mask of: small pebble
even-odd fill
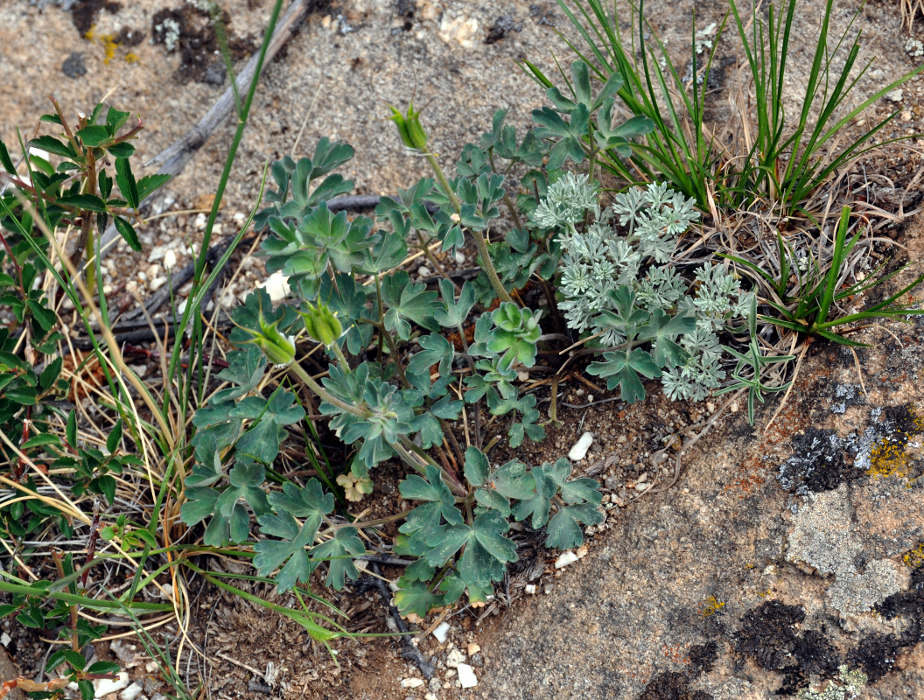
[[[141,694],[143,690],[142,686],[137,683],[133,683],[126,688],[125,688],[119,696],[120,700],[136,700]]]
[[[467,655],[471,656],[481,651],[481,646],[473,642],[467,645]]]
[[[176,266],[177,260],[176,253],[172,250],[167,250],[164,255],[163,262],[163,266],[166,270],[170,271]]]
[[[280,271],[275,272],[261,285],[274,303],[283,299],[289,294],[290,290],[288,283],[288,278]]]
[[[464,689],[476,687],[478,683],[474,670],[470,665],[462,663],[458,665],[458,677],[460,685]]]
[[[589,432],[584,432],[570,450],[567,457],[573,462],[583,460],[586,456],[589,449],[593,442],[593,434]]]
[[[161,287],[167,282],[167,277],[158,277],[150,281],[149,285],[150,291],[157,291]]]
[[[537,591],[537,589],[536,585],[532,584],[529,584],[525,585],[524,590],[528,595],[535,595]]]
[[[446,642],[450,628],[450,624],[447,622],[443,622],[434,629],[432,633],[439,643],[442,644]]]
[[[409,689],[412,689],[420,687],[424,685],[424,680],[414,677],[401,680],[401,687]]]
[[[456,668],[466,660],[466,655],[460,650],[456,648],[452,648],[447,656],[446,665],[449,668]]]
[[[127,672],[122,671],[118,673],[116,679],[112,680],[108,679],[101,679],[95,683],[95,697],[100,698],[123,689],[129,685],[129,678]]]
[[[554,565],[554,569],[561,569],[579,560],[578,555],[572,551],[566,551],[559,556]]]

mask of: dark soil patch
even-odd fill
[[[112,14],[118,13],[122,8],[122,4],[118,2],[114,2],[110,0],[80,0],[74,3],[71,9],[72,20],[75,27],[81,36],[87,34],[96,22],[97,15],[102,9]]]
[[[181,58],[179,67],[175,73],[175,80],[182,84],[192,81],[222,86],[226,79],[224,62],[220,55],[221,47],[212,17],[208,12],[187,4],[178,9],[163,9],[153,15],[151,29],[153,43],[164,45],[168,52],[179,51]],[[227,48],[234,61],[252,54],[259,44],[252,37],[236,37],[230,31],[231,15],[224,9],[219,20],[227,33]]]

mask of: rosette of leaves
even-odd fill
[[[493,592],[493,584],[503,579],[508,564],[517,560],[516,544],[508,537],[511,519],[528,522],[535,529],[546,528],[546,547],[569,548],[582,544],[583,536],[580,526],[599,523],[604,517],[597,507],[602,498],[596,481],[589,479],[568,480],[573,469],[567,459],[530,468],[515,459],[493,470],[485,454],[473,446],[466,450],[464,472],[470,494],[460,502],[443,480],[437,467],[428,467],[424,476],[412,475],[398,486],[404,499],[420,502],[399,529],[402,534],[396,542],[395,553],[419,558],[407,568],[395,596],[396,605],[404,613],[412,612],[422,617],[432,608],[453,603],[465,593],[472,602],[485,601]]]
[[[606,378],[608,389],[620,388],[622,399],[630,403],[646,397],[642,378],[661,379],[671,399],[703,400],[726,377],[722,365],[725,358],[717,333],[743,330],[752,295],[742,291],[739,281],[722,266],[705,265],[696,270],[692,283],[683,278],[671,263],[677,237],[698,217],[691,201],[657,183],[619,193],[605,211],[595,203],[595,188],[583,178],[574,176],[554,182],[534,215],[538,223],[560,229],[558,240],[562,248],[559,309],[565,313],[569,328],[589,336],[589,343],[604,350],[602,360],[591,363],[587,373]],[[584,226],[583,218],[592,213],[594,221]]]

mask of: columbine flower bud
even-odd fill
[[[342,334],[342,326],[334,313],[319,301],[315,306],[307,304],[307,312],[299,312],[303,319],[309,336],[316,341],[329,348]]]
[[[417,150],[422,151],[426,150],[427,136],[420,122],[420,111],[414,112],[412,100],[408,108],[407,114],[403,115],[398,109],[391,105],[388,106],[392,110],[393,114],[390,118],[396,123],[400,137],[405,146]]]
[[[279,331],[277,321],[271,324],[266,322],[261,314],[259,319],[260,333],[250,329],[245,329],[254,336],[248,341],[258,346],[270,362],[277,366],[287,366],[295,359],[295,345],[294,338]]]

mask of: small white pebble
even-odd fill
[[[198,230],[202,230],[206,227],[207,221],[207,216],[203,213],[199,213],[196,217],[194,221],[194,227]]]
[[[141,694],[143,690],[142,686],[137,683],[131,683],[120,695],[120,700],[136,700]]]
[[[589,432],[584,432],[570,450],[567,457],[573,462],[583,460],[586,456],[589,449],[593,442],[593,435]]]
[[[450,628],[450,624],[447,622],[443,622],[434,629],[432,633],[439,643],[442,644],[446,642]]]
[[[164,258],[167,249],[170,244],[164,244],[159,246],[152,248],[148,257],[148,262],[151,263],[155,262]]]
[[[166,251],[163,258],[163,266],[166,270],[170,271],[176,266],[177,260],[176,254],[172,249]]]
[[[129,678],[127,672],[119,672],[115,680],[105,679],[101,679],[95,683],[95,697],[100,698],[123,689],[129,685]]]
[[[467,256],[461,250],[457,250],[454,255],[455,261],[460,264],[465,263],[467,259]]]
[[[470,665],[462,663],[458,665],[458,679],[461,686],[464,689],[476,687],[478,683],[474,670]]]
[[[260,286],[266,291],[272,301],[275,302],[282,300],[289,294],[290,290],[288,283],[288,277],[284,275],[281,271],[276,271]]]
[[[425,681],[419,678],[412,677],[401,680],[400,684],[402,688],[412,689],[420,687],[424,685]]]
[[[472,656],[481,651],[480,645],[474,642],[467,645],[467,655]]]
[[[452,648],[447,656],[446,665],[449,668],[456,668],[466,660],[465,654],[460,650],[456,648]]]
[[[167,282],[167,277],[157,277],[149,282],[149,287],[151,291],[157,291],[161,287]]]
[[[246,222],[247,216],[241,212],[236,212],[232,218],[236,226],[241,227]]]
[[[0,645],[7,647],[10,643],[12,641],[12,637],[8,633],[4,632],[0,636]]]
[[[561,569],[579,560],[578,556],[575,552],[568,550],[570,551],[563,552],[557,559],[554,565],[554,569]]]
[[[525,585],[524,590],[528,595],[535,595],[537,591],[537,588],[535,584],[529,584]]]

